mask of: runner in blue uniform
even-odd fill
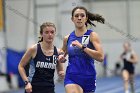
[[[26,51],[26,52],[22,58],[20,62],[18,67],[19,71],[20,74],[25,83],[25,87],[26,93],[55,93],[54,88],[55,88],[54,81],[54,74],[55,68],[57,68],[59,76],[61,76],[62,79],[64,75],[63,66],[63,64],[62,63],[58,61],[58,57],[59,51],[53,44],[54,39],[56,31],[56,28],[54,24],[49,22],[45,22],[47,23],[43,23],[40,27],[40,31],[41,37],[42,37],[40,42],[34,45]],[[31,58],[33,59],[30,64],[29,74],[28,78],[27,76],[24,68],[28,63]]]
[[[87,11],[87,9],[83,7],[75,7],[72,11],[72,20],[75,25],[75,30],[69,35],[65,36],[62,49],[67,55],[68,53],[68,65],[66,71],[66,75],[64,81],[64,82],[66,93],[94,93],[96,88],[96,73],[94,65],[94,60],[96,60],[102,62],[104,58],[103,50],[98,36],[97,33],[91,30],[88,30],[87,27],[89,24],[95,26],[92,22],[92,21],[96,21],[102,23],[104,23],[104,18],[101,16],[97,14],[93,14]]]

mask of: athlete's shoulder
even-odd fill
[[[57,48],[57,53],[60,54],[60,53],[62,50],[63,49]]]
[[[70,35],[71,34],[69,34],[65,36],[63,40],[64,43],[66,43]]]
[[[91,37],[98,37],[98,34],[96,32],[92,31],[90,34]]]
[[[33,45],[29,48],[29,49],[33,51],[35,51],[37,48],[38,43]]]
[[[64,39],[68,39],[68,38],[70,34],[69,34],[65,36],[64,35]]]
[[[132,48],[131,52],[132,54],[136,54],[134,50]]]
[[[99,35],[95,32],[94,31],[90,33],[90,41],[95,42],[93,41],[100,42],[100,40]]]
[[[33,58],[34,58],[37,52],[37,44],[32,45],[31,47],[29,47],[27,51],[31,54]]]

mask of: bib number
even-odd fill
[[[82,43],[83,45],[87,45],[89,42],[89,35],[84,35],[82,38]]]

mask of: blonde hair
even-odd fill
[[[51,26],[55,28],[55,32],[56,30],[56,25],[55,27],[54,23],[50,22],[47,22],[43,23],[40,27],[40,36],[43,32],[43,29],[48,26],[49,28]],[[42,42],[43,41],[43,37],[39,37],[39,41],[37,42]]]

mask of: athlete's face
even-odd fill
[[[123,46],[125,51],[129,51],[130,49],[130,45],[127,43],[126,42]]]
[[[47,26],[43,29],[42,38],[43,36],[43,41],[50,43],[52,43],[53,42],[56,31],[54,27],[52,26]]]
[[[85,11],[86,10],[80,9],[76,9],[72,17],[72,20],[77,28],[81,28],[81,27],[85,26],[86,20],[87,22],[87,17]]]

